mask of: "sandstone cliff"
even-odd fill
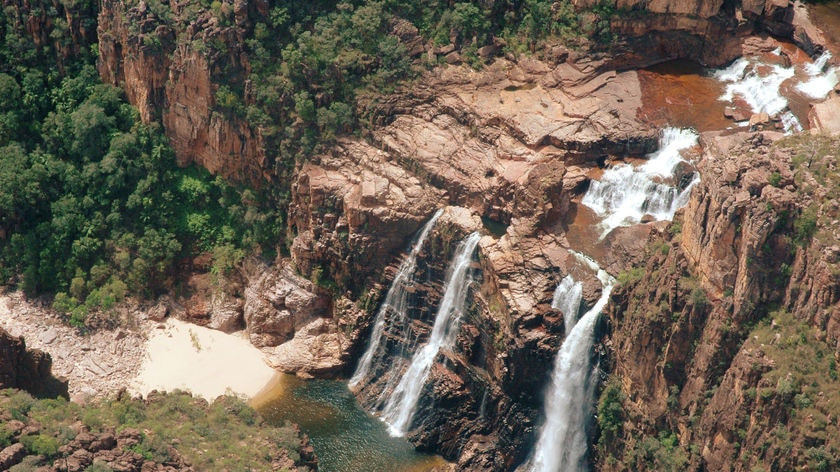
[[[305,375],[347,374],[364,346],[376,301],[386,289],[397,256],[435,209],[450,206],[455,216],[433,236],[434,246],[425,257],[428,272],[440,275],[455,240],[483,224],[486,235],[480,245],[481,287],[475,287],[455,351],[440,353],[409,438],[424,449],[440,452],[466,470],[508,470],[523,461],[534,440],[546,379],[563,336],[561,314],[550,308],[552,290],[571,267],[566,231],[575,213],[574,201],[607,158],[643,155],[655,147],[656,130],[636,115],[642,99],[636,67],[681,57],[719,65],[741,54],[745,35],[766,32],[793,39],[810,51],[819,45],[815,32],[802,24],[798,7],[787,1],[619,1],[610,27],[618,36],[611,52],[573,52],[557,46],[538,59],[497,58],[480,71],[457,65],[438,68],[394,95],[360,105],[377,128],[363,139],[349,138],[297,167],[292,175],[277,175],[261,130],[216,102],[221,84],[248,90],[250,63],[242,45],[255,18],[266,17],[266,2],[226,2],[222,16],[182,5],[107,0],[99,12],[99,72],[105,81],[123,87],[145,121],[161,121],[182,164],[196,163],[232,180],[258,185],[272,181],[290,189],[288,216],[289,257],[269,267],[244,267],[228,291],[208,289],[193,301],[175,301],[170,308],[220,329],[247,328],[253,342],[270,351],[276,368]],[[794,195],[800,187],[782,150],[769,147],[770,134],[744,137],[705,136],[702,181],[679,222],[668,231],[655,224],[617,232],[607,243],[623,250],[605,262],[614,274],[646,262],[646,276],[629,278],[614,295],[605,350],[626,398],[621,435],[601,452],[597,466],[608,470],[610,454],[631,470],[648,465],[646,456],[632,455],[663,430],[674,434],[655,440],[665,449],[683,448],[685,464],[712,469],[755,465],[748,457],[732,467],[733,456],[763,445],[775,424],[743,423],[746,416],[721,414],[741,409],[786,422],[785,403],[794,390],[761,394],[774,379],[773,363],[750,330],[775,307],[784,307],[818,330],[814,337],[830,344],[837,341],[835,260],[840,250],[819,238],[802,240],[803,249],[786,240],[805,211]],[[412,313],[417,337],[428,336],[430,312],[419,308]],[[805,448],[829,447],[824,436],[794,435]],[[769,445],[761,458],[786,467],[791,459]],[[815,201],[814,214],[834,216],[831,204]],[[589,279],[585,292],[589,304],[597,297],[597,284]],[[429,301],[439,298],[439,286],[422,287]],[[30,33],[37,39],[48,20],[42,17]],[[412,57],[423,50],[413,37]]]
[[[105,1],[99,12],[99,71],[103,81],[123,88],[130,102],[137,107],[144,122],[161,121],[175,151],[180,165],[195,163],[236,182],[260,186],[269,175],[270,166],[266,159],[264,144],[258,131],[236,115],[220,113],[216,106],[216,93],[221,83],[244,87],[250,68],[242,43],[251,26],[249,15],[264,14],[267,7],[264,3],[237,2],[231,7],[230,18],[214,16],[209,10],[199,10],[187,4],[172,4],[172,8],[158,4],[142,2]]]
[[[25,340],[21,337],[14,337],[0,327],[0,388],[15,388],[25,390],[38,397],[47,397],[68,396],[68,387],[66,381],[53,376],[51,372],[52,360],[49,354],[38,350],[27,350]]]
[[[11,44],[17,41],[31,41],[49,63],[54,63],[59,72],[63,74],[67,64],[77,56],[90,54],[90,47],[97,42],[96,17],[96,5],[92,2],[73,2],[14,0],[3,0],[2,5],[9,21],[16,22],[3,33],[8,35],[3,39]],[[15,31],[24,31],[29,36],[19,37]],[[33,60],[37,58],[18,58],[24,60]]]
[[[601,470],[637,470],[668,467],[708,470],[750,470],[760,466],[780,470],[836,464],[838,447],[833,437],[832,407],[826,396],[836,387],[833,358],[837,356],[833,317],[836,282],[829,269],[836,259],[824,241],[834,241],[834,220],[828,216],[834,206],[819,183],[828,175],[822,163],[833,158],[817,145],[829,139],[802,137],[769,145],[778,135],[704,136],[706,151],[699,167],[703,179],[684,212],[664,236],[649,246],[652,256],[644,271],[615,292],[610,318],[611,328],[608,343],[615,378],[623,397],[619,431],[603,432],[598,465]]]

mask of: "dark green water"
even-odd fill
[[[344,382],[325,380],[304,381],[293,376],[284,375],[279,378],[275,386],[259,395],[253,402],[256,409],[272,424],[282,424],[287,420],[299,424],[302,431],[308,434],[318,457],[320,472],[425,472],[446,463],[439,457],[417,453],[411,444],[403,439],[389,437],[384,423],[361,409]]]

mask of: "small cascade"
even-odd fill
[[[671,220],[677,209],[687,203],[691,187],[699,180],[696,173],[690,183],[681,188],[675,180],[674,173],[680,164],[686,162],[680,154],[682,150],[692,147],[697,143],[698,136],[693,130],[673,128],[665,128],[663,132],[660,149],[649,156],[648,161],[641,166],[635,167],[629,164],[620,164],[606,170],[599,181],[592,181],[588,190],[581,202],[593,210],[602,220],[600,224],[602,239],[615,228],[639,223],[646,214],[657,220]]]
[[[814,61],[800,66],[785,67],[779,64],[765,64],[755,58],[739,58],[728,67],[714,72],[713,77],[726,84],[725,91],[720,100],[732,103],[738,98],[746,102],[754,113],[766,113],[772,117],[777,115],[786,134],[802,132],[803,127],[799,119],[788,107],[789,103],[783,92],[785,82],[795,83],[794,89],[800,94],[811,99],[823,99],[840,81],[836,67],[828,67],[828,63],[831,58],[831,53],[826,51]]]
[[[472,281],[470,267],[472,263],[472,257],[481,236],[476,232],[468,236],[457,248],[444,285],[444,293],[439,306],[429,340],[413,357],[408,368],[403,374],[399,384],[394,388],[380,416],[389,426],[389,431],[392,436],[405,436],[415,412],[420,395],[435,359],[440,350],[448,350],[452,348],[456,340],[460,320],[463,313],[469,287]]]
[[[728,67],[714,73],[715,77],[722,82],[726,83],[725,94],[719,99],[732,102],[736,96],[742,98],[751,108],[754,113],[764,112],[771,116],[775,116],[785,110],[788,105],[787,99],[781,95],[780,90],[782,83],[794,76],[795,72],[792,67],[784,67],[780,65],[772,65],[764,67],[757,67],[757,63],[742,57],[735,61]]]
[[[409,288],[415,283],[414,279],[417,263],[417,257],[436,222],[443,212],[440,208],[423,227],[414,242],[410,252],[400,266],[396,275],[376,316],[370,338],[368,348],[360,360],[356,369],[348,384],[350,388],[357,386],[370,372],[372,363],[379,350],[385,328],[386,320],[390,312],[399,322],[406,322],[407,316]]]
[[[602,293],[593,307],[585,313],[573,327],[564,341],[555,361],[551,382],[545,404],[546,422],[543,426],[531,462],[529,470],[535,472],[569,472],[585,470],[587,446],[587,423],[589,415],[588,411],[598,380],[590,360],[594,339],[594,328],[601,312],[607,303],[615,280],[602,269],[598,269],[597,276],[603,285]]]
[[[561,280],[555,290],[551,306],[554,310],[559,310],[564,316],[565,334],[567,338],[577,320],[583,293],[583,286],[582,282],[575,281],[572,275],[568,275]]]
[[[827,50],[813,62],[805,66],[805,73],[809,76],[808,80],[797,84],[796,89],[800,92],[809,97],[815,99],[820,99],[824,97],[833,90],[840,80],[838,73],[837,67],[826,67],[832,56]]]

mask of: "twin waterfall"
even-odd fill
[[[423,227],[396,276],[375,319],[368,347],[348,385],[362,389],[375,376],[379,397],[372,408],[387,425],[391,436],[404,436],[410,428],[425,384],[439,353],[453,350],[472,278],[470,267],[480,236],[475,232],[461,242],[448,269],[441,300],[427,341],[424,330],[419,337],[415,328],[425,326],[408,316],[423,300],[423,287],[416,284],[417,257],[442,211],[438,211]],[[578,472],[587,470],[587,430],[592,417],[593,395],[598,383],[598,364],[593,361],[593,346],[598,318],[608,302],[615,280],[593,260],[571,250],[576,260],[574,274],[568,273],[557,286],[551,307],[564,315],[565,338],[554,362],[553,371],[545,398],[545,417],[535,448],[519,470],[533,472]],[[621,163],[606,169],[598,180],[592,180],[580,203],[592,209],[598,218],[601,240],[616,228],[648,221],[671,220],[678,209],[686,204],[692,188],[700,178],[682,153],[698,144],[698,134],[690,129],[667,128],[662,131],[659,149],[640,164]],[[782,93],[791,91],[810,98],[824,97],[840,81],[837,68],[828,66],[829,52],[812,62],[786,65],[780,48],[775,54],[779,59],[777,65],[760,63],[758,58],[743,58],[712,74],[726,89],[720,100],[743,109],[745,103],[753,113],[765,113],[781,122],[786,132],[802,131],[802,127]],[[584,309],[583,280],[575,280],[582,272],[589,280],[597,278],[602,288],[597,301],[578,319]],[[488,397],[485,389],[478,416],[483,419]],[[737,126],[748,126],[746,120]]]
[[[361,359],[355,371],[348,384],[352,388],[357,385],[369,374],[374,357],[384,355],[380,352],[380,346],[385,328],[386,318],[390,312],[396,317],[396,322],[405,323],[407,319],[408,300],[409,290],[414,284],[414,280],[417,263],[417,257],[423,246],[429,234],[444,210],[439,209],[423,227],[413,244],[410,252],[400,266],[396,275],[376,316],[368,347]]]
[[[436,357],[441,349],[450,349],[454,346],[469,287],[472,281],[469,270],[472,263],[472,256],[480,238],[479,233],[472,233],[467,239],[459,244],[446,278],[444,295],[440,304],[429,340],[413,357],[409,366],[399,383],[392,393],[382,413],[382,418],[389,426],[389,432],[394,436],[404,436],[408,429],[423,387]]]
[[[453,260],[448,269],[442,296],[428,341],[418,350],[416,345],[403,346],[403,354],[412,356],[406,368],[404,357],[398,355],[386,360],[388,353],[382,341],[387,329],[407,333],[410,322],[408,315],[409,297],[415,284],[415,273],[417,269],[417,257],[442,211],[438,210],[422,229],[405,261],[401,264],[375,320],[368,347],[348,384],[352,388],[357,386],[370,375],[373,361],[391,363],[382,393],[378,403],[381,407],[380,417],[388,426],[389,433],[393,436],[404,436],[408,431],[422,391],[435,359],[440,351],[453,349],[472,278],[471,273],[472,258],[480,239],[479,233],[472,233],[457,246]]]

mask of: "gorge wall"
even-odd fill
[[[173,309],[219,329],[247,328],[253,343],[269,351],[275,368],[304,375],[348,375],[366,342],[372,319],[400,253],[437,208],[447,209],[422,261],[429,274],[441,274],[456,242],[475,229],[486,233],[479,244],[481,283],[474,287],[455,349],[439,353],[407,437],[421,449],[439,452],[465,470],[511,470],[525,460],[535,440],[543,394],[555,354],[563,340],[563,316],[550,306],[554,287],[575,265],[567,232],[579,209],[576,201],[607,159],[642,156],[656,148],[657,130],[637,115],[643,98],[635,68],[681,57],[718,65],[739,56],[745,36],[770,33],[794,40],[810,52],[819,47],[818,33],[802,22],[800,8],[785,0],[616,2],[611,27],[617,38],[611,51],[549,48],[539,57],[497,57],[478,71],[463,65],[441,66],[398,92],[361,106],[375,127],[365,138],[344,137],[331,148],[294,167],[293,175],[278,175],[259,127],[224,109],[216,100],[220,85],[248,88],[250,61],[242,45],[257,19],[267,14],[267,2],[223,2],[228,19],[184,5],[105,0],[99,12],[99,72],[104,81],[121,86],[146,122],[161,122],[182,164],[195,163],[236,182],[288,187],[288,256],[269,265],[250,259],[231,280],[229,293],[205,292],[185,306],[161,302],[160,314]],[[818,342],[826,364],[835,355],[840,328],[837,317],[836,249],[829,184],[833,163],[822,152],[823,174],[795,174],[790,160],[799,152],[770,144],[778,137],[768,134],[702,137],[701,182],[687,207],[668,230],[658,223],[620,230],[606,240],[604,265],[614,274],[629,273],[613,294],[600,351],[614,379],[602,391],[619,399],[614,428],[601,427],[602,445],[592,461],[602,470],[728,469],[747,470],[761,460],[783,470],[820,452],[833,455],[830,391],[811,392],[804,378],[779,373],[781,363],[762,344],[792,348]],[[411,312],[416,337],[429,336],[429,307]],[[777,428],[792,417],[788,406],[796,397],[803,406],[796,428]],[[586,304],[596,301],[601,285],[592,277],[584,281]],[[430,282],[418,289],[431,303],[440,297],[440,286]],[[377,391],[373,374],[359,394],[361,404],[372,404],[366,391]],[[452,57],[427,44],[426,55]],[[798,454],[783,453],[786,442],[796,445]],[[821,216],[802,230],[809,214]],[[396,353],[402,340],[388,339]]]
[[[825,197],[830,190],[820,185],[829,174],[820,162],[832,161],[830,138],[802,136],[779,141],[780,135],[745,134],[727,137],[706,136],[705,155],[698,168],[704,178],[683,214],[663,237],[649,245],[651,257],[644,271],[615,292],[610,310],[609,356],[614,377],[602,396],[602,405],[620,398],[621,407],[613,411],[608,422],[615,427],[603,432],[599,448],[602,470],[638,470],[643,467],[664,470],[750,470],[759,466],[778,471],[806,467],[827,470],[837,465],[838,445],[832,436],[837,427],[829,394],[836,386],[835,361],[837,353],[835,278],[831,270],[836,260],[834,203]]]
[[[38,350],[27,349],[23,338],[12,336],[0,327],[0,388],[15,388],[24,390],[36,396],[43,397],[55,397],[59,396],[68,397],[68,388],[67,381],[53,376],[51,371],[52,359],[49,354]]]

